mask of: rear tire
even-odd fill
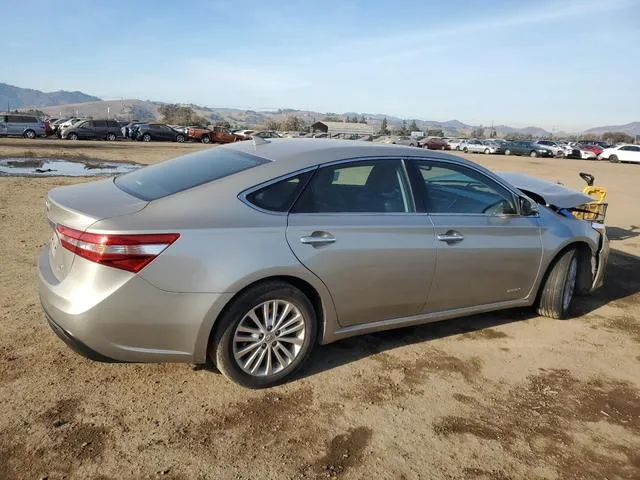
[[[485,149],[484,152],[484,154],[489,154],[490,152],[490,150],[489,149]]]
[[[508,149],[506,149],[504,153],[506,155],[511,155],[511,151]]]
[[[106,138],[108,142],[109,141],[115,141],[116,139],[116,135],[113,133],[108,133]]]
[[[209,348],[209,356],[223,375],[232,381],[248,388],[264,388],[273,386],[278,384],[291,375],[305,362],[310,354],[316,339],[316,318],[314,308],[305,294],[290,284],[280,281],[269,281],[248,289],[233,300],[230,305],[218,320],[215,334],[212,339]],[[290,304],[298,310],[301,315],[304,326],[302,342],[298,351],[290,354],[294,357],[288,365],[275,373],[269,374],[263,373],[256,375],[246,372],[240,364],[240,360],[236,360],[238,353],[234,351],[234,343],[238,344],[236,337],[239,325],[243,322],[247,314],[266,302],[276,300]],[[265,331],[263,336],[265,345],[269,335],[281,335],[276,329]],[[281,358],[285,358],[284,352],[278,348]],[[277,354],[273,353],[271,357],[275,363]],[[275,352],[269,346],[263,349]],[[276,337],[271,344],[279,342]],[[258,339],[253,340],[249,343],[257,343]],[[255,362],[261,364],[259,357]],[[258,326],[254,321],[254,329]]]
[[[535,151],[531,151],[530,153],[530,157],[532,158],[536,158],[537,156],[537,152]]]
[[[205,135],[201,137],[201,142],[205,144],[209,144],[211,141],[210,137],[206,135]]]
[[[578,272],[578,256],[575,249],[570,249],[563,253],[560,257],[556,259],[549,271],[539,294],[539,300],[537,308],[538,314],[544,316],[557,319],[563,319],[568,318],[576,287]]]
[[[615,155],[610,155],[609,160],[610,162],[615,163],[619,163],[619,158]]]
[[[469,151],[470,150],[466,147],[464,147],[463,151],[464,153],[468,153]]]
[[[29,129],[24,132],[24,137],[28,139],[34,139],[36,138],[36,134],[35,131]]]

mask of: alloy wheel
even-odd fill
[[[289,301],[281,300],[269,300],[254,307],[243,316],[235,330],[233,340],[233,356],[240,369],[249,375],[263,377],[273,375],[287,368],[300,354],[306,336],[305,319],[299,308]]]

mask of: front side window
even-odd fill
[[[493,215],[516,214],[513,195],[506,189],[490,178],[474,170],[461,166],[425,161],[417,161],[416,165],[420,175],[420,179],[425,184],[423,188],[425,208],[427,212],[437,214],[480,214]]]
[[[387,160],[373,160],[344,163],[319,169],[315,174],[295,205],[294,213],[405,213],[413,211],[411,196],[401,160],[389,159]]]

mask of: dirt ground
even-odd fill
[[[527,309],[493,313],[351,339],[315,349],[309,363],[292,383],[265,391],[250,391],[233,385],[217,373],[188,364],[101,364],[85,360],[68,349],[47,327],[36,295],[36,253],[50,233],[43,209],[47,190],[86,179],[44,178],[0,178],[0,441],[0,479],[260,479],[337,478],[360,479],[640,479],[640,206],[640,166],[569,160],[467,155],[491,169],[521,171],[582,188],[577,172],[590,171],[610,191],[608,221],[612,250],[605,287],[577,305],[577,317],[565,322],[538,317]],[[0,140],[0,156],[84,157],[150,163],[204,146],[196,145]]]

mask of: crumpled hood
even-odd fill
[[[593,201],[593,198],[583,193],[569,189],[562,185],[523,174],[512,172],[498,172],[499,176],[517,188],[523,191],[523,193],[531,192],[543,198],[547,205],[552,205],[558,208],[571,208]]]

